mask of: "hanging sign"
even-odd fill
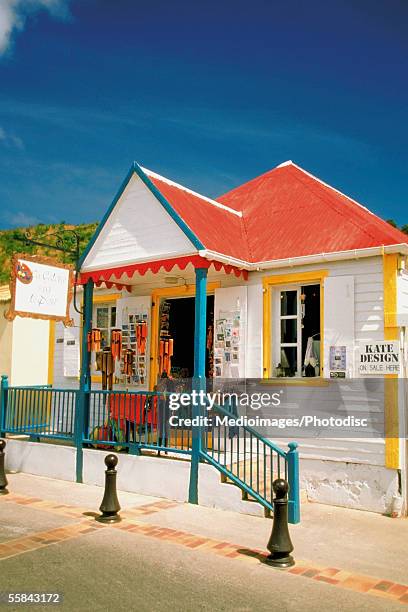
[[[6,314],[7,319],[12,320],[17,316],[50,320],[61,321],[66,325],[70,325],[69,308],[72,296],[73,278],[72,268],[68,265],[58,263],[48,258],[23,255],[15,255],[13,259],[10,287],[11,291],[11,308]]]
[[[358,371],[360,375],[373,375],[400,374],[401,362],[400,343],[397,341],[385,341],[372,343],[362,342],[359,346]]]

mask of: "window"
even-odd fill
[[[271,375],[281,377],[312,377],[320,375],[320,285],[315,283],[309,285],[278,287],[274,288],[272,308],[272,322],[273,328],[272,341],[273,369]]]
[[[101,330],[101,348],[103,348],[110,345],[110,341],[111,331],[116,325],[116,307],[108,303],[100,303],[95,306],[94,313],[93,322],[94,320],[93,326]]]

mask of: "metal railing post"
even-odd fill
[[[194,372],[193,389],[199,392],[206,389],[205,372],[206,342],[207,289],[207,268],[196,268],[195,322],[194,335]],[[201,447],[202,446],[201,427],[197,426],[192,426],[192,449],[190,469],[189,494],[189,503],[198,504],[198,477]],[[193,419],[200,416],[202,411],[200,405],[192,404],[192,415]]]
[[[3,437],[5,435],[6,421],[7,408],[8,400],[8,375],[1,375],[0,399],[0,437]]]
[[[300,522],[300,496],[299,473],[299,454],[297,449],[298,445],[297,442],[289,442],[288,444],[289,450],[287,454],[288,478],[289,487],[288,504],[288,521],[292,524],[296,524]]]
[[[89,413],[89,408],[91,385],[90,360],[90,355],[88,351],[88,334],[91,330],[92,326],[93,290],[93,281],[89,280],[84,287],[83,310],[83,323],[81,349],[81,359],[80,382],[79,388],[77,396],[75,418],[75,434],[74,434],[76,449],[76,481],[80,483],[83,482],[83,440],[88,429]]]

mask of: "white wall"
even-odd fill
[[[403,271],[398,277],[397,282],[397,321],[399,326],[408,326],[408,272]]]
[[[53,386],[56,388],[77,388],[79,383],[79,373],[75,376],[66,376],[64,364],[64,352],[68,338],[72,336],[76,343],[73,349],[76,350],[80,360],[80,316],[75,310],[71,303],[70,312],[70,317],[74,320],[74,325],[70,328],[65,328],[62,322],[55,322],[53,366]]]
[[[11,373],[11,363],[12,341],[12,323],[5,319],[4,314],[10,309],[10,301],[5,303],[0,303],[0,375],[7,375],[10,379]]]
[[[11,374],[9,383],[16,386],[21,385],[36,385],[47,384],[48,380],[49,334],[50,332],[50,322],[46,320],[16,317],[13,322],[12,345]]]
[[[104,267],[109,268],[119,265],[149,259],[154,260],[163,257],[175,257],[180,255],[194,253],[196,249],[157,199],[137,175],[133,175],[109,218],[84,262],[83,269]]]
[[[262,301],[261,294],[263,277],[325,269],[329,271],[329,278],[344,280],[344,284],[354,284],[354,302],[353,309],[354,345],[362,341],[384,340],[384,301],[382,257],[374,257],[348,261],[329,262],[325,264],[276,269],[249,274],[248,296],[254,291],[256,296],[254,302],[249,298],[248,302],[254,309],[248,308],[248,321],[252,320],[250,333],[255,348],[247,354],[247,372],[255,372],[262,361],[262,343],[256,333],[256,329],[260,330],[262,325]],[[374,392],[371,388],[366,393],[363,385],[355,395],[347,381],[334,383],[328,381],[328,387],[294,386],[289,381],[286,385],[282,379],[282,387],[286,392],[289,403],[309,407],[309,413],[318,415],[320,410],[324,411],[331,401],[334,408],[340,401],[353,409],[359,406],[364,407],[368,397],[378,412],[380,419],[384,414],[384,398],[383,389],[381,385]],[[297,438],[301,457],[318,460],[347,461],[378,466],[385,466],[385,441],[379,438],[361,439],[342,439],[332,440],[320,438],[301,439]],[[328,316],[329,327],[333,324]],[[283,440],[283,447],[289,440]]]

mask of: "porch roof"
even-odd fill
[[[157,274],[162,271],[169,272],[173,271],[177,269],[182,271],[191,265],[195,268],[212,268],[217,272],[222,271],[227,274],[234,274],[238,279],[241,275],[245,281],[248,276],[248,272],[235,266],[214,260],[212,261],[198,255],[192,255],[183,257],[151,261],[147,262],[142,262],[87,272],[81,272],[79,280],[79,284],[84,284],[90,279],[94,281],[97,286],[104,284],[109,288],[113,286],[119,289],[131,290],[128,279],[131,280],[135,275],[142,276],[149,272],[153,274]]]

